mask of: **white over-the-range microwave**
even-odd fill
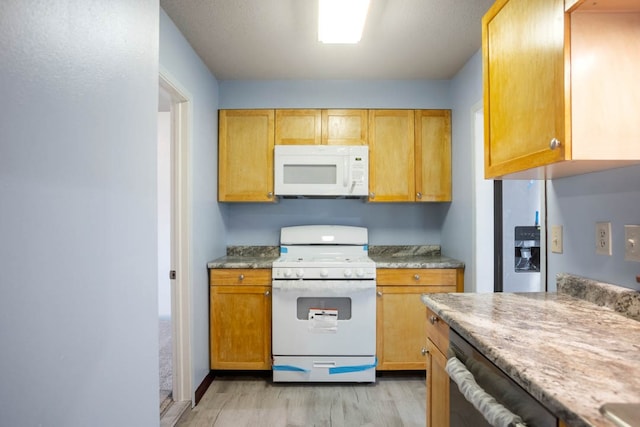
[[[363,197],[368,195],[368,146],[307,145],[276,145],[274,150],[274,188],[276,196],[305,197]]]

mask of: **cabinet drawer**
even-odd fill
[[[452,289],[440,290],[435,292],[455,292],[456,288],[456,269],[376,269],[377,285],[415,285],[441,287],[449,287]]]
[[[449,342],[449,325],[445,322],[431,310],[427,308],[426,318],[427,326],[427,336],[439,349],[443,354],[447,354]]]
[[[271,269],[210,269],[210,285],[214,286],[227,285],[271,285]]]

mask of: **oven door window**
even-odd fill
[[[338,315],[337,320],[350,320],[352,313],[352,303],[351,298],[347,297],[299,297],[297,300],[297,319],[302,320],[308,320],[309,312],[313,309],[318,309],[337,310]]]

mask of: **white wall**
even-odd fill
[[[440,244],[440,231],[449,203],[365,203],[359,200],[282,200],[276,204],[254,203],[228,203],[225,223],[228,233],[227,245],[279,245],[279,231],[282,226],[309,224],[331,224],[364,226],[369,229],[369,243],[375,245]],[[220,81],[220,108],[383,108],[450,109],[450,82],[446,80],[384,81],[309,80],[294,80],[290,81]]]
[[[571,273],[639,290],[640,286],[635,280],[636,275],[640,274],[640,262],[624,261],[624,225],[633,224],[640,224],[640,166],[629,167],[549,181],[547,188],[548,201],[547,220],[549,226],[558,224],[563,226],[563,254],[553,254],[548,246],[548,286],[550,290],[556,290],[556,273]],[[595,250],[595,223],[601,221],[610,221],[612,225],[612,256],[596,255]]]
[[[168,77],[189,100],[191,105],[190,142],[191,159],[190,166],[192,189],[192,218],[192,245],[190,249],[192,260],[192,296],[191,300],[193,373],[192,383],[195,391],[209,371],[209,330],[208,277],[207,262],[224,255],[226,251],[226,237],[221,210],[225,206],[217,204],[217,133],[218,83],[165,12],[160,9],[160,66],[164,75]]]
[[[473,291],[473,221],[474,209],[473,202],[474,178],[473,174],[474,168],[473,144],[474,138],[474,115],[478,104],[482,99],[482,68],[480,50],[469,59],[469,60],[453,79],[451,85],[453,111],[452,112],[452,153],[453,163],[452,172],[453,200],[446,216],[442,230],[442,252],[465,263],[465,289]]]
[[[81,2],[39,2],[27,0],[0,1],[0,90],[3,100],[0,109],[0,237],[1,294],[0,299],[0,377],[0,426],[107,426],[124,425],[147,426],[158,425],[158,342],[156,264],[156,120],[158,96],[158,1],[88,0]]]
[[[494,184],[493,180],[484,179],[484,113],[480,103],[473,107],[473,137],[474,157],[473,161],[474,169],[474,183],[472,203],[473,207],[473,256],[472,261],[466,265],[471,274],[471,281],[466,284],[467,291],[483,293],[494,291]]]

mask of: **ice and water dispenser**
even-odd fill
[[[515,240],[514,244],[515,248],[515,272],[540,272],[540,226],[515,226]]]

